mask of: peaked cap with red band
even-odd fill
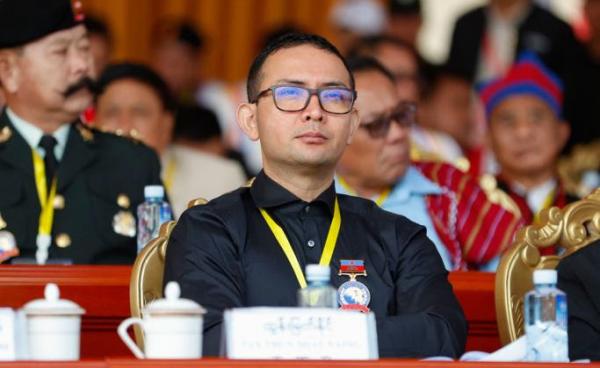
[[[544,101],[555,113],[559,118],[562,114],[563,94],[562,83],[558,76],[545,66],[535,54],[529,53],[523,53],[511,68],[504,77],[480,85],[478,89],[480,97],[485,106],[486,116],[489,118],[495,107],[507,98],[517,95],[533,95]]]
[[[81,23],[84,17],[80,0],[0,0],[0,49],[5,48],[18,47],[46,36],[52,33],[74,27]]]

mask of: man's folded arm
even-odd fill
[[[425,229],[421,229],[408,238],[400,249],[399,260],[396,271],[396,300],[397,310],[395,314],[382,319],[378,317],[378,337],[381,356],[406,356],[415,357],[440,356],[459,357],[464,351],[467,333],[467,325],[463,311],[455,296],[447,279],[447,272],[434,245],[426,236]],[[397,238],[402,239],[403,235],[399,233]]]
[[[182,215],[171,236],[167,251],[164,281],[176,281],[180,284],[182,297],[194,300],[203,306],[208,311],[204,318],[204,332],[203,355],[218,355],[220,343],[223,317],[223,311],[230,308],[243,306],[243,283],[240,259],[238,249],[226,227],[224,221],[204,206],[198,206],[187,211]]]

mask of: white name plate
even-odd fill
[[[10,308],[0,308],[0,361],[9,361],[16,360],[17,356],[16,348],[15,333],[16,313]]]
[[[373,313],[362,313],[321,308],[279,308],[258,307],[227,310],[224,315],[224,343],[225,355],[231,359],[324,359],[347,360],[366,360],[378,358],[378,350],[375,317]]]

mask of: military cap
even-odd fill
[[[83,20],[82,6],[80,1],[62,0],[0,0],[0,49],[20,46],[36,40],[55,32],[73,27],[81,23]]]

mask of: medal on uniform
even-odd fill
[[[19,254],[19,250],[16,245],[16,241],[12,233],[8,231],[3,229],[7,227],[6,223],[0,213],[0,263],[6,260]]]
[[[370,292],[366,285],[355,279],[359,276],[367,276],[367,275],[363,260],[340,260],[340,270],[338,271],[338,275],[343,276],[349,276],[350,280],[342,284],[338,289],[338,300],[342,310],[355,310],[363,312],[368,312],[369,310],[368,306],[371,297]]]
[[[128,196],[124,194],[119,194],[117,198],[117,203],[122,209],[113,216],[113,223],[112,221],[113,230],[118,234],[129,237],[134,237],[136,234],[136,222],[135,218],[132,213],[128,210],[130,205],[130,200]]]

